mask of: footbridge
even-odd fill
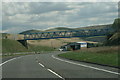
[[[109,34],[110,32],[111,34],[111,29],[106,29],[108,28],[104,29],[91,29],[79,30],[65,31],[54,31],[42,32],[30,33],[20,34],[24,37],[22,39],[18,39],[19,42],[23,45],[28,48],[27,45],[27,40],[35,40],[48,39],[52,39],[63,38],[67,38],[82,37],[86,37],[101,36],[105,36]]]
[[[85,30],[79,30],[65,31],[55,31],[43,32],[31,33],[27,33],[23,34],[24,36],[24,40],[33,40],[48,39],[52,39],[61,38],[65,38],[80,37],[86,37],[99,36],[103,36],[108,35],[108,32],[109,34],[111,30],[109,29],[89,29]]]

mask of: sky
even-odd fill
[[[23,31],[34,29],[43,30],[58,27],[68,27],[72,28],[83,27],[94,25],[112,24],[114,21],[114,19],[118,17],[118,3],[116,2],[3,2],[2,5],[2,31],[0,31],[0,32],[7,33],[19,33]]]

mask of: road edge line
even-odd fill
[[[97,70],[106,72],[114,74],[120,75],[120,73],[107,70],[103,69],[90,66],[81,64],[76,63],[65,60],[58,58],[53,55],[52,56],[53,58],[61,61],[73,64],[78,65],[80,66],[89,68]]]
[[[0,64],[0,66],[1,66],[13,60],[17,59],[18,58],[14,58],[10,59]]]

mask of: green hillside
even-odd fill
[[[0,40],[1,43],[0,44],[1,45],[0,48],[2,47],[2,53],[10,53],[23,52],[35,52],[48,51],[53,51],[54,49],[50,47],[44,46],[42,46],[38,45],[40,46],[36,45],[29,45],[28,43],[28,49],[22,45],[22,44],[15,40],[5,39],[1,39],[3,40]]]
[[[0,53],[2,53],[2,40],[0,38]]]
[[[115,19],[113,24],[112,27],[114,29],[117,31],[120,31],[120,18],[116,18],[118,19]]]
[[[105,44],[108,45],[120,45],[120,18],[116,19],[115,19],[113,24],[112,27],[115,31],[106,37],[108,37],[108,38]]]
[[[109,44],[114,45],[120,45],[120,32],[117,32],[115,33],[110,37],[108,41],[109,41]]]
[[[2,53],[16,52],[24,52],[28,51],[22,44],[15,40],[6,39],[2,39]]]

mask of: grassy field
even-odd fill
[[[47,51],[54,51],[55,49],[51,47],[44,46],[36,45],[29,45],[29,46],[28,50],[32,52],[32,51],[36,52]]]
[[[96,36],[92,37],[86,37],[82,38],[83,40],[88,41],[101,42],[102,43],[106,41],[107,40],[106,36]]]
[[[72,52],[64,53],[65,54],[61,54],[58,56],[62,57],[75,60],[82,61],[90,62],[95,63],[107,65],[111,66],[115,66],[118,67],[118,47],[99,47],[97,48],[90,48],[85,50],[81,50]]]
[[[53,39],[39,40],[29,40],[28,43],[32,45],[36,45],[40,46],[38,45],[50,47],[58,48],[64,45],[65,45],[70,42],[75,42],[84,41],[78,38],[59,38],[57,39]]]
[[[11,53],[24,52],[35,52],[48,51],[52,51],[55,49],[50,47],[44,46],[32,45],[28,45],[28,49],[22,45],[22,44],[15,40],[5,39],[3,39],[1,44],[0,45],[2,45],[2,53]],[[1,39],[0,41],[1,43]]]

